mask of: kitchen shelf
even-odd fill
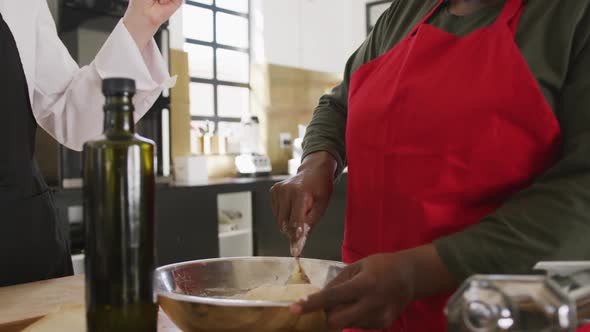
[[[252,230],[250,229],[245,229],[241,230],[238,230],[225,232],[219,233],[219,238],[221,239],[235,237],[243,235],[250,235],[252,234]]]
[[[236,225],[237,229],[232,231],[218,233],[219,243],[219,249],[220,257],[236,257],[251,256],[254,254],[253,245],[253,235],[252,193],[248,191],[244,192],[237,192],[220,194],[217,196],[218,206],[217,206],[219,216],[223,210],[235,219],[231,221]]]

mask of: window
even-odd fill
[[[188,53],[191,82],[189,87],[190,93],[192,124],[192,129],[204,128],[208,123],[222,135],[228,135],[237,128],[242,116],[250,112],[250,19],[249,0],[185,0],[183,20],[185,43],[184,49]]]
[[[375,1],[367,2],[366,9],[367,33],[370,33],[373,29],[379,18],[391,5],[394,0],[379,0]]]

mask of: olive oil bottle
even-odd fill
[[[153,293],[153,270],[155,266],[154,233],[154,190],[155,184],[154,143],[135,134],[133,114],[134,110],[132,99],[135,93],[135,81],[128,79],[114,78],[104,80],[102,87],[106,100],[105,107],[104,134],[96,140],[87,142],[84,147],[84,190],[85,262],[87,325],[89,332],[107,331],[114,332],[149,332],[157,330],[157,306]]]

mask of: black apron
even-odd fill
[[[72,274],[72,266],[67,237],[59,226],[52,195],[41,175],[34,156],[35,137],[37,126],[30,104],[26,79],[17,46],[9,27],[0,14],[0,173],[0,287],[64,276]]]

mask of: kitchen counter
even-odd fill
[[[2,288],[0,288],[0,332],[18,332],[49,314],[56,311],[63,305],[84,305],[84,280],[83,276],[75,276],[38,282]],[[158,332],[180,332],[162,311],[160,311]]]

